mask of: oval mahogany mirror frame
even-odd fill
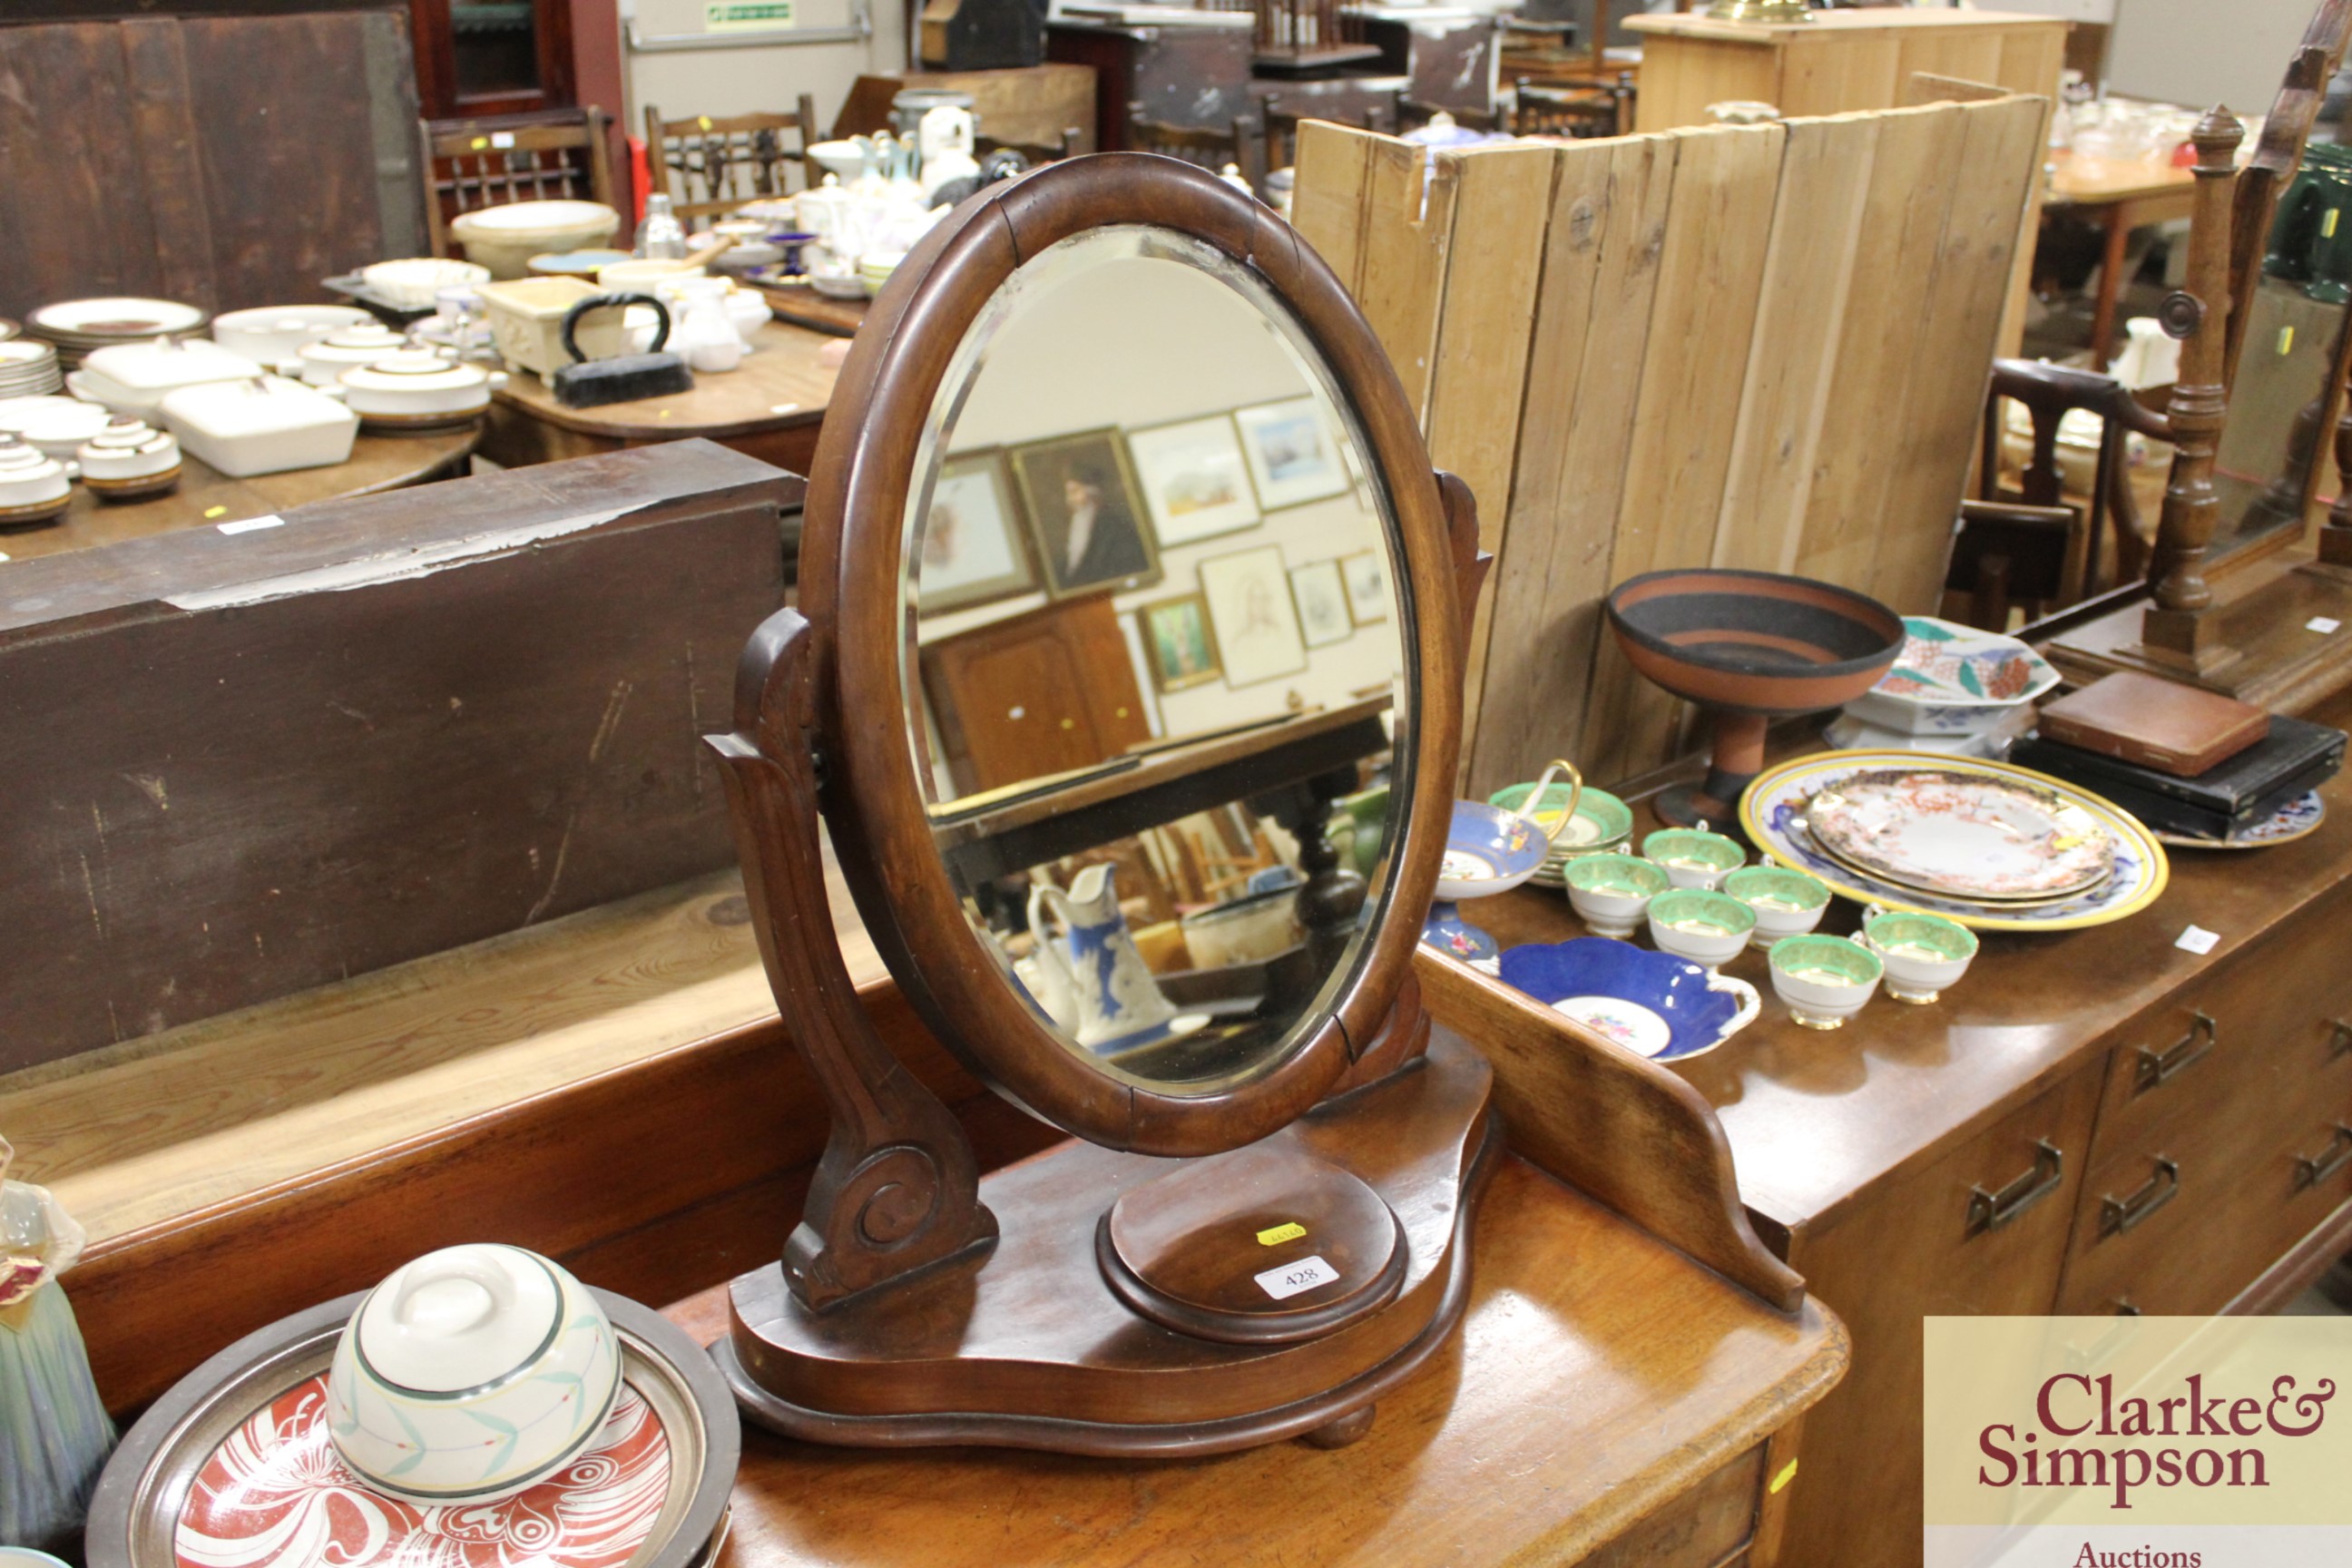
[[[1376,1037],[1407,974],[1443,856],[1459,741],[1462,654],[1444,505],[1412,412],[1376,336],[1334,276],[1275,212],[1201,169],[1150,154],[1114,153],[1064,161],[972,196],[940,222],[901,263],[861,324],[828,407],[804,509],[799,605],[814,628],[824,816],[844,872],[873,941],[925,1022],[975,1072],[1052,1123],[1102,1145],[1159,1155],[1191,1156],[1241,1147],[1284,1127],[1324,1096]],[[1093,1065],[1045,1029],[1013,993],[998,963],[970,927],[935,845],[906,728],[901,584],[904,521],[934,396],[968,331],[1015,270],[1059,241],[1108,226],[1146,226],[1192,237],[1247,269],[1288,310],[1349,407],[1397,531],[1399,612],[1419,708],[1399,725],[1410,796],[1377,919],[1328,1016],[1263,1071],[1198,1094],[1166,1091]]]

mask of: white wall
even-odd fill
[[[988,347],[981,373],[947,443],[950,451],[1017,445],[1112,425],[1136,429],[1300,395],[1311,386],[1283,338],[1228,286],[1186,265],[1129,258],[1079,271],[1018,306]],[[1402,646],[1395,616],[1308,652],[1306,671],[1234,689],[1221,679],[1164,695],[1156,695],[1133,612],[1141,605],[1198,589],[1201,560],[1271,544],[1280,547],[1286,569],[1384,546],[1378,516],[1364,506],[1362,490],[1266,513],[1260,524],[1162,552],[1160,582],[1113,597],[1156,734],[1181,734],[1284,711],[1294,693],[1307,704],[1338,706],[1365,687],[1391,680],[1402,670]],[[924,618],[918,635],[926,643],[1044,605],[1042,593]]]
[[[827,130],[858,74],[899,69],[906,61],[902,0],[869,0],[876,35],[871,43],[701,49],[653,53],[625,52],[631,92],[627,122],[631,135],[642,135],[645,107],[651,102],[671,120],[696,114],[719,116],[759,111],[790,111],[801,92],[814,94],[821,130]],[[639,32],[650,36],[703,32],[703,0],[621,0],[624,26],[634,13]],[[848,26],[852,19],[852,0],[795,0],[797,27],[819,31]]]
[[[2109,47],[2107,85],[2116,93],[2179,102],[2200,110],[2223,103],[2241,116],[2266,115],[2284,79],[2289,60],[2314,13],[2315,0],[2116,0],[2116,19]]]

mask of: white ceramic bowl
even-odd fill
[[[1885,969],[1877,954],[1847,938],[1815,934],[1792,937],[1775,944],[1769,952],[1770,978],[1775,991],[1801,1026],[1822,1030],[1834,1029],[1861,1010],[1876,990]]]
[[[619,1384],[620,1353],[611,1325],[595,1300],[559,1265],[520,1247],[486,1244],[451,1247],[416,1259],[391,1275],[362,1301],[339,1343],[330,1373],[327,1411],[331,1440],[344,1461],[372,1487],[423,1506],[488,1503],[526,1489],[579,1454],[601,1429]]]
[[[1941,990],[1961,979],[1979,948],[1976,934],[1955,921],[1933,914],[1873,910],[1865,917],[1864,943],[1884,962],[1885,992],[1895,1000],[1914,1005],[1931,1004],[1938,999]]]
[[[1745,865],[1746,852],[1738,841],[1722,835],[1697,829],[1668,828],[1647,835],[1642,842],[1642,857],[1658,864],[1675,888],[1710,891],[1718,889],[1727,875]]]
[[[1832,896],[1827,885],[1807,873],[1777,866],[1757,865],[1736,869],[1724,879],[1723,892],[1747,905],[1755,914],[1756,925],[1749,944],[1766,949],[1786,938],[1813,931],[1824,916]]]
[[[1606,936],[1629,938],[1643,919],[1652,899],[1668,889],[1670,884],[1664,868],[1629,855],[1614,854],[1587,857],[1570,863],[1566,875],[1567,893],[1572,908],[1594,933]]]
[[[545,200],[509,204],[458,215],[451,224],[451,236],[465,247],[467,258],[487,268],[493,280],[529,277],[529,261],[535,256],[603,247],[621,225],[621,214],[604,204],[573,200]]]
[[[0,433],[15,434],[45,455],[62,461],[70,459],[80,446],[104,430],[114,416],[102,405],[76,398],[55,396],[39,396],[0,401]]]
[[[1290,885],[1183,916],[1181,924],[1185,944],[1194,968],[1211,969],[1266,960],[1304,940],[1297,911],[1298,888]]]
[[[211,329],[214,341],[224,348],[264,366],[275,367],[295,358],[306,344],[372,321],[369,312],[355,307],[306,304],[254,308],[215,317]]]
[[[376,297],[395,310],[426,310],[434,308],[439,289],[465,285],[475,285],[490,280],[489,269],[476,263],[439,258],[409,258],[378,262],[362,268],[360,277]]]
[[[1754,910],[1738,900],[1719,893],[1677,889],[1653,898],[1645,910],[1652,939],[1659,950],[1698,964],[1711,971],[1745,951],[1758,921]]]

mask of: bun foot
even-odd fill
[[[1377,1404],[1367,1404],[1339,1416],[1324,1426],[1304,1434],[1299,1440],[1308,1445],[1322,1449],[1337,1449],[1355,1443],[1369,1432],[1376,1417]]]

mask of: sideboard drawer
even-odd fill
[[[2090,1315],[2134,1308],[2151,1313],[2200,1314],[2218,1310],[2352,1193],[2352,1037],[2331,1013],[2319,1012],[2306,990],[2297,1005],[2302,1019],[2269,1023],[2248,1054],[2196,1100],[2194,1114],[2157,1118],[2131,1137],[2099,1132],[2096,1158],[2078,1206],[2060,1310]]]
[[[2150,1011],[2124,1034],[2111,1054],[2097,1129],[2097,1162],[2147,1142],[2187,1118],[2203,1121],[2242,1114],[2252,1100],[2263,1097],[2263,1082],[2272,1068],[2293,1072],[2314,1066],[2307,1057],[2291,1062],[2307,1043],[2313,1020],[2352,1026],[2352,942],[2339,921],[2307,916],[2193,986],[2176,1003]]]

